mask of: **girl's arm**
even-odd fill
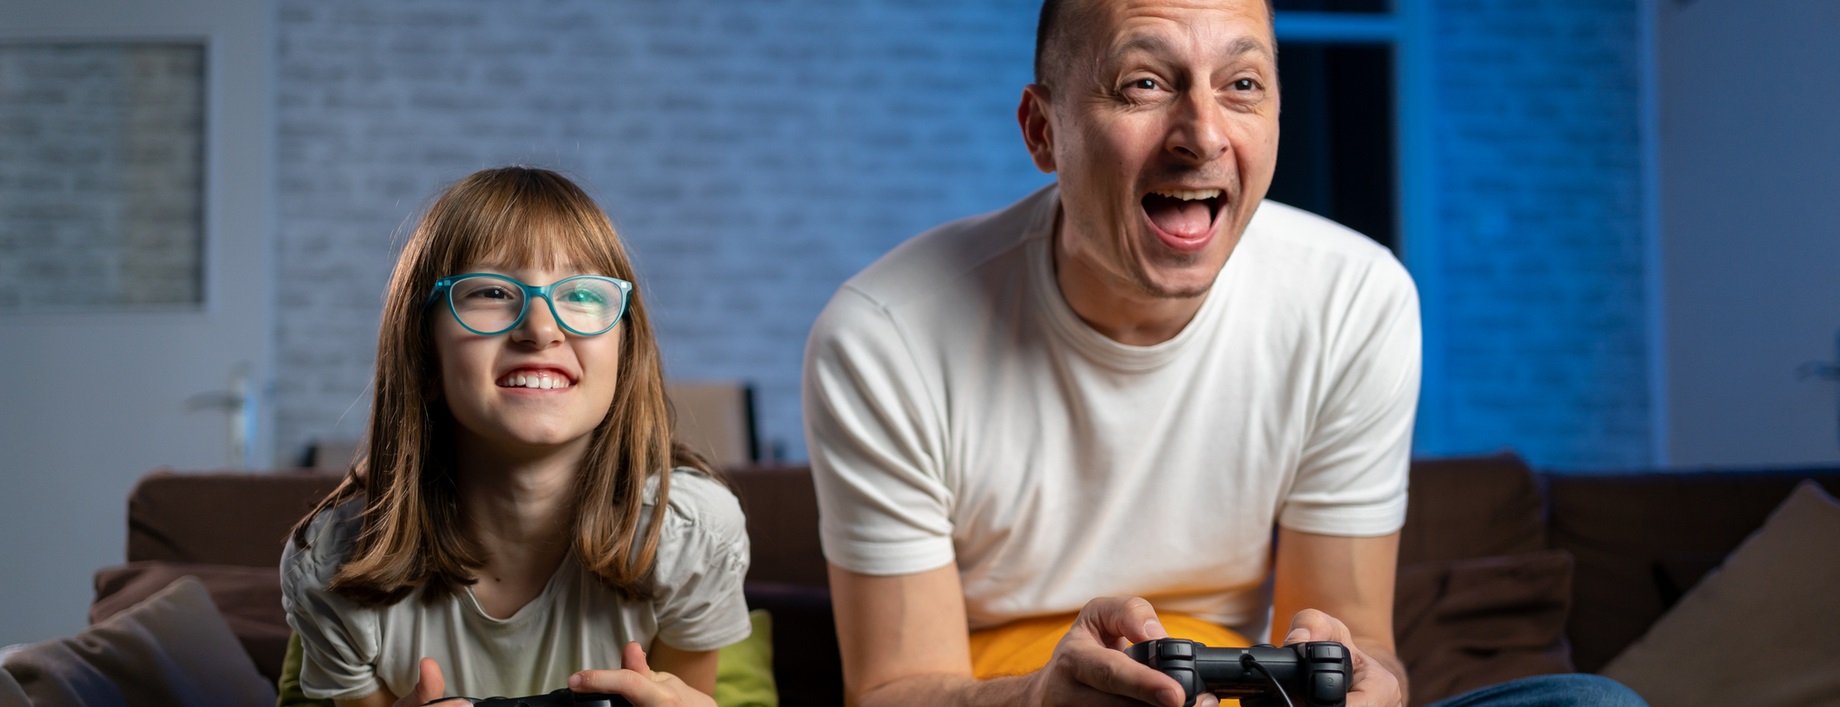
[[[645,658],[652,670],[670,673],[678,677],[691,687],[705,694],[713,695],[717,674],[717,651],[684,651],[669,646],[660,640],[653,642],[652,651]]]

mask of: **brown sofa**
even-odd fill
[[[1535,474],[1514,456],[1417,461],[1411,471],[1411,504],[1402,538],[1396,614],[1402,659],[1413,669],[1415,703],[1512,677],[1573,669],[1595,672],[1645,631],[1669,606],[1763,522],[1799,479],[1813,478],[1830,490],[1840,490],[1840,469],[1789,469],[1575,475]],[[259,670],[272,680],[279,669],[287,632],[281,614],[274,567],[288,527],[337,482],[336,477],[302,472],[155,472],[142,479],[129,498],[128,564],[98,572],[92,621],[101,620],[185,574],[198,575]],[[774,673],[785,705],[841,705],[841,675],[818,536],[816,503],[806,467],[735,468],[728,477],[749,515],[754,557],[747,589],[751,605],[773,613]]]

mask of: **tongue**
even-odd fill
[[[1206,234],[1211,223],[1211,214],[1206,201],[1188,201],[1152,194],[1144,199],[1143,206],[1148,216],[1158,228],[1169,234],[1186,239],[1198,238]]]

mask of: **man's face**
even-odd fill
[[[1028,137],[1038,167],[1057,172],[1064,206],[1062,265],[1087,270],[1107,285],[1158,298],[1199,296],[1209,289],[1269,187],[1276,160],[1279,107],[1274,41],[1264,0],[1131,0],[1091,4],[1086,19],[1069,24],[1068,62],[1048,69],[1048,106],[1041,133]]]

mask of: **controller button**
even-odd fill
[[[1318,643],[1309,646],[1308,653],[1309,658],[1314,661],[1339,662],[1345,659],[1345,649],[1338,644],[1328,643]]]
[[[1338,702],[1345,697],[1347,686],[1344,680],[1344,676],[1339,672],[1322,671],[1315,673],[1312,677],[1312,685],[1311,689],[1312,701],[1325,703]]]
[[[1158,656],[1167,659],[1192,659],[1194,655],[1193,644],[1187,641],[1167,640],[1158,644]]]

